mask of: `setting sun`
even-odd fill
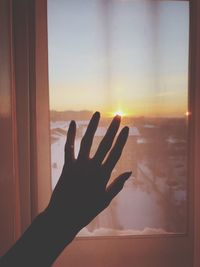
[[[120,110],[113,112],[114,117],[115,116],[118,115],[122,117],[126,115],[125,114],[122,110]]]

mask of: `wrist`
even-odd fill
[[[57,213],[57,209],[54,210],[51,206],[49,206],[38,216],[41,216],[42,220],[46,226],[49,233],[50,233],[58,239],[58,238],[63,239],[67,239],[67,242],[69,239],[73,240],[73,239],[80,230],[80,229],[73,224],[75,223],[71,221],[71,218],[67,218],[58,212]]]

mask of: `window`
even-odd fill
[[[9,151],[5,155],[8,160],[8,165],[0,161],[1,169],[1,200],[3,195],[7,201],[13,200],[11,204],[11,209],[0,209],[1,217],[6,228],[10,230],[6,236],[4,228],[0,227],[0,235],[4,237],[0,247],[3,252],[15,239],[20,226],[24,229],[28,225],[30,217],[34,217],[36,213],[44,208],[50,195],[50,170],[48,132],[49,119],[48,114],[48,93],[47,64],[46,13],[47,9],[45,0],[15,1],[7,1],[1,1],[0,31],[4,37],[0,41],[8,44],[3,46],[1,52],[5,50],[9,43],[9,56],[4,58],[4,67],[0,69],[1,80],[0,87],[1,100],[0,111],[0,122],[2,127],[4,120],[4,111],[1,103],[11,103],[12,111],[9,117],[9,134],[6,136],[6,127],[0,137],[6,142],[10,141]],[[200,154],[199,102],[200,98],[199,93],[199,46],[199,10],[200,4],[198,0],[190,0],[190,44],[189,85],[189,110],[192,115],[188,117],[189,123],[189,173],[187,202],[188,206],[188,218],[187,231],[181,234],[130,236],[95,237],[77,238],[62,254],[55,263],[54,266],[70,265],[75,267],[90,266],[100,267],[104,266],[115,267],[128,266],[153,267],[157,266],[162,267],[199,267],[199,251],[200,246],[199,229],[200,221],[199,212],[199,179],[200,173],[199,162]],[[26,163],[25,157],[19,156],[20,165],[16,165],[12,149],[17,145],[16,138],[16,118],[21,118],[17,132],[19,137],[18,144],[23,151],[27,151]],[[3,81],[7,76],[12,82],[8,87]],[[0,141],[0,150],[4,151],[5,143]],[[15,101],[17,102],[19,110],[15,115]],[[20,193],[21,200],[17,202],[17,192]],[[9,187],[6,180],[2,180],[5,176],[9,178]],[[23,194],[26,190],[30,193],[30,197]],[[13,73],[18,77],[17,81],[13,80]],[[19,169],[22,171],[19,177],[16,173]],[[10,171],[15,166],[19,167],[14,171]],[[20,184],[20,191],[15,187]],[[29,200],[24,204],[23,199]],[[31,185],[27,184],[30,178]],[[14,61],[13,51],[16,57]],[[5,203],[1,201],[1,207]],[[7,65],[9,69],[4,70]],[[31,102],[29,97],[31,94]]]
[[[52,183],[53,188],[59,177],[63,163],[63,149],[67,128],[71,119],[76,119],[78,128],[76,143],[76,150],[78,154],[80,140],[83,135],[92,112],[98,109],[102,114],[101,122],[95,137],[92,152],[93,153],[105,133],[111,117],[116,113],[122,114],[122,124],[128,124],[130,128],[130,135],[122,157],[113,172],[111,180],[125,170],[133,170],[133,175],[126,184],[123,190],[107,209],[79,233],[80,236],[117,236],[126,235],[187,233],[188,150],[188,86],[189,23],[189,3],[185,1],[163,1],[133,0],[123,1],[119,0],[111,1],[94,0],[88,1],[56,1],[48,0],[49,75],[50,91]]]
[[[187,181],[187,192],[186,196],[187,202],[187,222],[182,224],[186,226],[186,229],[182,229],[180,234],[178,232],[172,234],[160,233],[157,235],[150,233],[143,235],[132,235],[120,237],[114,233],[113,237],[105,236],[99,237],[95,237],[77,238],[69,248],[65,251],[62,254],[56,262],[54,266],[61,266],[66,263],[70,263],[74,266],[95,266],[99,267],[106,266],[113,266],[117,267],[126,266],[134,266],[134,265],[142,267],[148,266],[149,267],[158,266],[163,267],[176,266],[183,266],[188,267],[193,265],[192,261],[193,257],[193,192],[193,178],[194,161],[190,160],[193,156],[194,150],[193,144],[191,140],[197,140],[198,132],[195,138],[192,128],[197,126],[197,116],[194,123],[194,116],[187,116],[192,114],[186,112],[194,112],[194,99],[198,100],[195,96],[198,91],[195,93],[196,89],[194,83],[190,82],[195,80],[192,71],[196,73],[197,69],[192,65],[196,60],[196,54],[197,50],[196,41],[197,30],[195,33],[195,22],[198,17],[194,15],[197,10],[197,2],[192,1],[190,11],[190,19],[193,23],[190,27],[190,50],[193,42],[195,49],[191,56],[190,66],[189,70],[190,76],[189,85],[189,91],[187,91],[187,69],[186,62],[188,61],[187,38],[189,39],[186,32],[185,47],[186,51],[184,58],[185,62],[181,67],[185,66],[186,73],[185,78],[185,98],[183,96],[182,100],[185,99],[185,109],[183,111],[188,119],[186,120],[188,124],[185,129],[187,132],[189,142],[188,144],[189,148],[186,155],[188,158],[190,163],[187,167],[187,171],[189,175]],[[104,16],[104,19],[100,20],[101,24],[96,23],[101,29],[100,34],[104,37],[97,39],[100,40],[98,47],[101,45],[102,50],[98,51],[96,49],[97,54],[103,51],[106,57],[112,56],[113,51],[111,48],[112,39],[109,33],[113,33],[111,29],[111,21],[109,21],[110,14],[112,10],[109,5],[115,5],[115,11],[117,11],[116,3],[120,1],[102,1],[104,4],[104,8],[100,10],[100,14]],[[189,16],[189,5],[187,1],[146,1],[147,6],[152,10],[149,14],[154,14],[149,19],[150,25],[157,25],[157,20],[159,21],[161,18],[157,8],[165,4],[172,5],[172,4],[185,6],[186,16]],[[111,88],[113,85],[113,75],[120,71],[120,65],[111,66],[109,60],[106,65],[104,60],[103,67],[99,65],[100,70],[104,69],[105,72],[97,76],[97,78],[105,78],[100,81],[105,85],[105,99],[112,99],[107,88]],[[50,70],[50,109],[57,109],[52,102],[56,99],[53,95],[63,87],[54,87],[56,84],[52,76],[53,72],[52,66],[56,68],[56,60],[52,63],[50,58],[49,62]],[[153,40],[161,45],[158,47],[161,48],[162,38],[160,40],[159,29],[157,28],[152,30]],[[62,32],[72,24],[76,22],[76,20],[72,21],[68,20],[68,24],[64,26],[64,22],[61,15],[58,19],[62,22],[62,26],[60,29]],[[163,64],[156,62],[156,59],[153,63],[153,71],[162,71]],[[51,51],[55,52],[56,44],[56,38],[53,38],[54,45],[52,47],[49,42],[49,56],[51,57]],[[54,24],[49,23],[49,41],[51,40],[50,31],[54,29],[59,32],[58,28]],[[59,4],[54,4],[54,12],[51,13],[55,23],[56,9],[59,8]],[[172,23],[170,27],[173,33],[173,28],[177,26],[168,16],[168,23]],[[63,59],[64,53],[60,53],[63,58],[59,61],[59,65],[66,62],[69,63],[71,55],[65,62]],[[154,52],[158,57],[159,60],[160,52],[152,44],[151,48],[155,48]],[[197,237],[195,246],[197,252],[195,257],[198,263],[198,257],[196,257],[198,253],[198,239]],[[169,50],[173,55],[171,58],[172,61],[176,61],[175,59],[177,55],[172,53],[175,51]],[[161,104],[166,101],[164,95],[159,98]],[[69,77],[66,71],[65,75],[66,79],[73,79],[73,74]],[[150,59],[145,66],[147,70],[152,59]],[[91,37],[95,40],[96,32],[92,32]],[[74,9],[78,8],[79,0],[74,5]],[[185,30],[188,31],[188,21],[186,20]],[[169,39],[168,39],[164,46],[167,48],[169,44]],[[157,80],[155,84],[161,82],[166,85],[163,80]],[[84,6],[81,14],[82,18],[86,7]],[[136,2],[138,1],[121,1],[124,3]],[[73,31],[67,31],[68,35],[73,34]],[[83,60],[84,62],[89,64],[92,61]],[[56,164],[52,166],[54,168],[53,172],[56,171]],[[151,108],[147,105],[145,105],[147,111]],[[91,74],[94,68],[90,66]],[[68,70],[73,71],[73,68],[68,67]],[[197,212],[198,203],[194,211]],[[83,3],[88,5],[89,0]],[[48,2],[49,9],[52,3]],[[58,44],[63,45],[63,40]],[[195,173],[199,171],[197,166]],[[70,4],[70,0],[65,3]],[[69,39],[69,44],[73,41]],[[115,42],[115,46],[117,46],[118,42]],[[70,82],[68,88],[71,89]],[[51,113],[51,118],[53,118],[53,113]],[[88,24],[94,24],[94,21]],[[78,251],[79,257],[76,256]],[[179,55],[181,51],[177,51]],[[53,91],[53,87],[57,89]],[[187,106],[187,102],[189,102],[189,106]],[[169,139],[170,143],[173,139]],[[198,222],[198,214],[196,219]],[[56,162],[52,161],[53,165]],[[89,118],[87,116],[84,120]],[[196,179],[199,177],[195,175]],[[100,43],[104,41],[106,43]],[[66,48],[65,53],[66,54],[67,50]],[[195,180],[197,184],[199,182]],[[66,126],[65,133],[67,128]]]

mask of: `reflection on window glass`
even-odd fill
[[[188,2],[181,1],[107,0],[57,0],[48,0],[49,62],[51,131],[52,183],[53,189],[58,179],[63,165],[63,149],[69,122],[73,119],[77,121],[76,153],[78,153],[80,142],[93,112],[97,110],[101,112],[102,116],[99,128],[96,133],[92,150],[92,155],[105,133],[112,116],[116,113],[122,114],[122,125],[130,125],[130,135],[122,157],[113,172],[111,180],[125,170],[133,170],[132,177],[127,181],[123,190],[115,199],[109,207],[79,233],[83,236],[116,235],[178,233],[186,232],[187,180],[187,118],[189,114],[188,110],[188,49],[189,7]]]

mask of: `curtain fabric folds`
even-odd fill
[[[14,1],[0,0],[0,57],[1,61],[0,68],[0,176],[0,253],[2,255],[15,241],[27,227],[35,216],[47,205],[51,192],[50,168],[49,124],[48,83],[47,34],[46,1],[42,1],[32,0],[28,1],[24,0]]]

